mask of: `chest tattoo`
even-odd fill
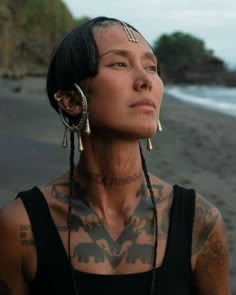
[[[128,263],[133,263],[140,262],[144,264],[151,264],[153,258],[154,248],[153,244],[154,240],[154,227],[153,208],[146,186],[143,184],[134,197],[139,198],[137,205],[132,215],[124,223],[123,229],[117,238],[114,239],[104,225],[103,220],[99,218],[94,210],[89,206],[84,197],[86,192],[80,190],[80,197],[73,201],[72,230],[78,232],[82,230],[86,232],[90,238],[92,242],[80,242],[73,248],[72,257],[78,259],[79,262],[88,263],[92,261],[95,263],[104,263],[106,259],[114,269],[124,260]],[[153,186],[156,204],[162,197],[163,186]],[[68,196],[63,196],[57,193],[57,189],[54,187],[54,196],[61,199],[68,200]],[[140,243],[138,240],[141,235],[145,237],[144,239],[147,243]]]

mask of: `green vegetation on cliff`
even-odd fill
[[[168,72],[168,76],[173,76],[178,75],[180,70],[187,66],[195,65],[201,61],[205,56],[213,56],[211,51],[206,49],[204,41],[192,35],[185,33],[179,32],[175,32],[169,35],[163,34],[154,44],[154,51],[159,60],[160,60],[162,73],[166,75]]]
[[[57,40],[61,38],[64,34],[75,26],[90,18],[86,17],[79,19],[75,19],[62,0],[55,0],[51,1],[47,0],[2,0],[0,4],[0,74],[11,76],[20,76],[28,74],[32,74],[36,75],[41,74],[45,74],[51,51]]]
[[[74,19],[72,15],[63,1],[59,0],[47,1],[49,0],[27,0],[22,10],[22,15],[24,20],[26,24],[29,24],[35,26],[39,26],[43,30],[50,32],[56,32],[61,33],[67,30],[89,18],[78,19]]]
[[[161,35],[154,43],[153,47],[155,55],[156,55],[160,64],[161,75],[164,82],[171,83],[198,84],[229,85],[231,86],[236,84],[236,74],[227,70],[225,66],[224,61],[214,55],[212,50],[207,49],[204,41],[190,34],[179,32],[175,32],[169,35],[165,34]]]

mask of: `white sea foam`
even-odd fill
[[[183,101],[198,105],[202,107],[223,113],[229,115],[236,117],[236,87],[232,87],[212,86],[198,86],[194,85],[188,86],[169,85],[165,87],[165,93]]]

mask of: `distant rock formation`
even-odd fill
[[[231,71],[227,69],[223,61],[220,59],[211,55],[205,55],[198,63],[187,65],[181,66],[176,73],[172,73],[171,75],[164,71],[162,74],[163,81],[167,84],[185,84],[206,85],[213,85],[230,86],[228,87],[236,86],[236,71]]]
[[[210,56],[204,56],[197,64],[191,65],[187,65],[181,68],[180,69],[178,74],[173,78],[175,83],[192,84],[196,84],[217,85],[232,86],[236,86],[236,72],[230,71],[226,69],[224,62],[220,59],[216,57],[208,55]]]
[[[236,87],[236,71],[226,71],[223,75],[223,85],[225,86],[232,87]]]

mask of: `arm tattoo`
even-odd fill
[[[195,214],[194,227],[193,234],[192,251],[192,255],[196,254],[203,246],[210,234],[215,225],[217,220],[219,217],[219,213],[213,213],[213,207],[210,203],[205,200],[201,199],[203,198],[199,196],[197,196],[196,203]]]
[[[221,286],[224,275],[223,273],[225,270],[226,257],[228,256],[228,252],[223,242],[218,238],[216,233],[212,233],[206,242],[199,256],[199,258],[202,262],[201,270],[198,272],[198,276],[197,280],[205,285],[204,289],[210,293],[208,294],[220,295],[219,291]],[[224,293],[227,294],[229,293]]]
[[[24,246],[30,246],[34,245],[34,241],[33,239],[28,237],[27,235],[30,231],[31,234],[32,230],[31,225],[20,225],[20,235],[21,245]]]
[[[222,228],[217,228],[217,230],[213,230],[216,224],[217,220],[221,217],[220,214],[210,203],[198,196],[196,200],[195,217],[194,223],[193,242],[192,249],[193,255],[199,252],[197,259],[197,264],[199,265],[196,272],[196,280],[194,283],[196,290],[199,290],[199,294],[203,293],[201,288],[204,288],[204,294],[221,295],[222,293],[221,287],[225,279],[225,273],[227,268],[228,254],[227,244],[225,239],[218,232],[224,233],[224,226],[222,222]]]
[[[0,294],[3,295],[11,295],[12,293],[12,292],[5,282],[2,280],[0,280]]]

